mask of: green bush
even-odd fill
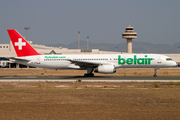
[[[137,75],[139,73],[135,72],[134,71],[134,75]]]
[[[169,74],[168,71],[166,71],[162,74],[168,75]]]
[[[172,81],[168,82],[171,84],[169,85],[174,85],[176,84]]]
[[[79,80],[76,80],[76,82],[81,82],[81,79],[77,79]]]
[[[47,89],[51,89],[51,86],[46,86]]]
[[[154,85],[157,89],[159,86],[160,85],[156,82],[154,82]]]

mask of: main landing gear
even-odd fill
[[[94,74],[92,73],[88,74],[84,74],[84,77],[94,77]]]
[[[153,77],[157,77],[157,72],[158,74],[157,70],[160,68],[155,68],[155,72],[153,76]]]
[[[94,77],[94,74],[92,73],[94,69],[92,68],[87,68],[87,73],[83,75],[85,76],[83,77]]]

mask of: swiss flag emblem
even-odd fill
[[[22,38],[18,38],[18,42],[15,42],[15,46],[18,46],[18,50],[22,50],[22,46],[26,46],[26,42],[22,42]]]

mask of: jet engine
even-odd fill
[[[116,70],[114,66],[115,65],[101,65],[94,69],[94,72],[99,73],[109,74],[117,72],[116,71]]]

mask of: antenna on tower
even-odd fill
[[[131,27],[131,23],[128,23],[128,27]]]

